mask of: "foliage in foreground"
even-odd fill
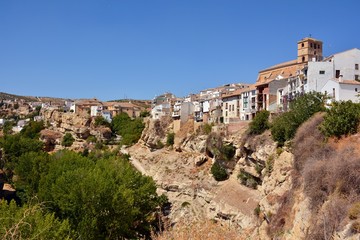
[[[64,151],[55,154],[54,160],[50,162],[48,173],[40,179],[39,196],[42,201],[49,203],[50,209],[55,212],[60,219],[68,219],[72,227],[82,239],[102,239],[109,238],[113,239],[124,238],[137,238],[149,235],[151,225],[155,219],[153,214],[158,206],[162,204],[163,198],[157,196],[156,191],[156,185],[150,177],[143,176],[138,172],[124,159],[117,157],[101,158],[94,162],[87,158],[73,152]]]
[[[25,227],[30,224],[25,224],[21,228],[17,225],[19,234],[35,239],[66,239],[66,235],[60,235],[60,230],[64,228],[66,222],[67,229],[71,229],[71,237],[82,239],[124,239],[145,238],[150,236],[150,230],[156,223],[156,213],[158,209],[166,199],[156,194],[156,185],[150,177],[143,176],[132,167],[126,157],[118,156],[116,152],[106,152],[96,151],[88,153],[87,157],[71,151],[61,151],[51,155],[42,151],[42,144],[37,140],[15,134],[17,135],[6,135],[0,139],[0,145],[3,150],[2,160],[7,167],[8,179],[13,179],[16,187],[18,196],[25,208],[29,208],[31,198],[43,203],[41,210],[42,215],[36,215],[36,219],[31,224],[44,230],[44,236],[33,237],[32,233],[39,234],[34,226],[31,231]],[[4,225],[3,230],[4,235],[13,231],[13,225]],[[50,228],[45,231],[45,223],[53,224],[58,227]],[[16,223],[19,219],[13,219],[9,223]],[[11,215],[17,216],[14,209]],[[46,219],[42,224],[42,218]],[[24,210],[26,213],[31,210]]]
[[[46,213],[44,206],[40,204],[19,206],[13,201],[8,204],[6,201],[0,200],[0,217],[1,221],[0,238],[5,240],[22,239],[38,239],[42,240],[51,239],[57,239],[62,240],[71,239],[71,231],[70,226],[67,220],[62,221],[56,218],[53,213]]]

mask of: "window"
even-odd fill
[[[225,103],[225,109],[228,109],[228,103]]]
[[[336,78],[339,78],[340,76],[340,70],[336,70]]]
[[[303,55],[302,59],[302,62],[305,62],[305,57]]]
[[[319,73],[320,74],[322,75],[326,73],[325,72],[324,70],[320,70]]]
[[[359,64],[355,64],[355,70],[359,70]]]
[[[304,47],[304,43],[303,42],[301,46]]]
[[[311,49],[313,46],[313,44],[311,42],[310,45]]]
[[[355,80],[359,81],[360,79],[359,80],[359,75],[355,75]]]
[[[357,92],[357,88],[355,88],[355,92]]]

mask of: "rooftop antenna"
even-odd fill
[[[309,35],[310,39],[312,36],[310,33]]]

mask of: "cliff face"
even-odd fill
[[[56,110],[43,110],[41,113],[44,119],[45,124],[49,126],[41,132],[41,138],[45,143],[47,147],[51,150],[58,149],[62,149],[61,142],[62,138],[66,132],[71,133],[75,140],[75,141],[71,149],[79,151],[89,147],[85,140],[90,136],[96,137],[96,139],[105,141],[111,139],[112,135],[111,129],[103,126],[95,127],[93,123],[93,119],[89,116],[84,116],[78,115],[74,113],[68,112],[63,112]]]
[[[354,220],[349,220],[346,213],[360,198],[353,194],[345,199],[336,195],[336,191],[323,197],[323,201],[314,207],[314,198],[310,191],[309,177],[306,173],[308,164],[301,161],[317,158],[316,149],[323,149],[326,145],[316,129],[323,117],[319,116],[302,129],[294,140],[292,148],[286,147],[278,148],[271,138],[271,134],[267,132],[257,136],[248,136],[244,130],[230,134],[221,125],[210,134],[204,134],[201,128],[196,130],[191,122],[184,125],[179,132],[175,134],[175,146],[155,150],[149,146],[159,140],[165,142],[167,132],[173,130],[171,121],[163,125],[149,121],[146,128],[141,141],[127,150],[132,157],[132,161],[141,166],[146,174],[152,176],[158,185],[158,192],[166,194],[171,202],[169,218],[173,222],[209,219],[215,219],[238,229],[242,236],[257,239],[327,239],[331,236],[335,239],[358,239],[359,235],[354,232]],[[213,138],[225,144],[232,144],[236,149],[236,153],[232,161],[231,167],[227,169],[229,176],[227,180],[220,182],[215,181],[210,171],[212,164],[218,160],[209,151],[209,137],[216,133],[219,138]],[[336,209],[332,207],[338,204],[348,204],[349,206]],[[335,222],[329,219],[338,217]],[[354,137],[358,140],[353,142],[358,143],[360,138]],[[336,147],[341,143],[335,143]],[[354,165],[355,171],[358,165]]]

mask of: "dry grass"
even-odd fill
[[[298,171],[302,170],[307,160],[319,151],[322,151],[324,147],[325,138],[323,134],[319,131],[319,126],[322,122],[324,117],[324,113],[317,113],[308,121],[302,124],[299,128],[293,140],[294,167]]]
[[[183,221],[176,224],[175,226],[164,231],[159,234],[153,234],[152,237],[153,240],[214,240],[239,240],[246,239],[246,235],[238,231],[234,228],[227,226],[222,225],[213,221],[207,220],[195,222],[187,222]]]

